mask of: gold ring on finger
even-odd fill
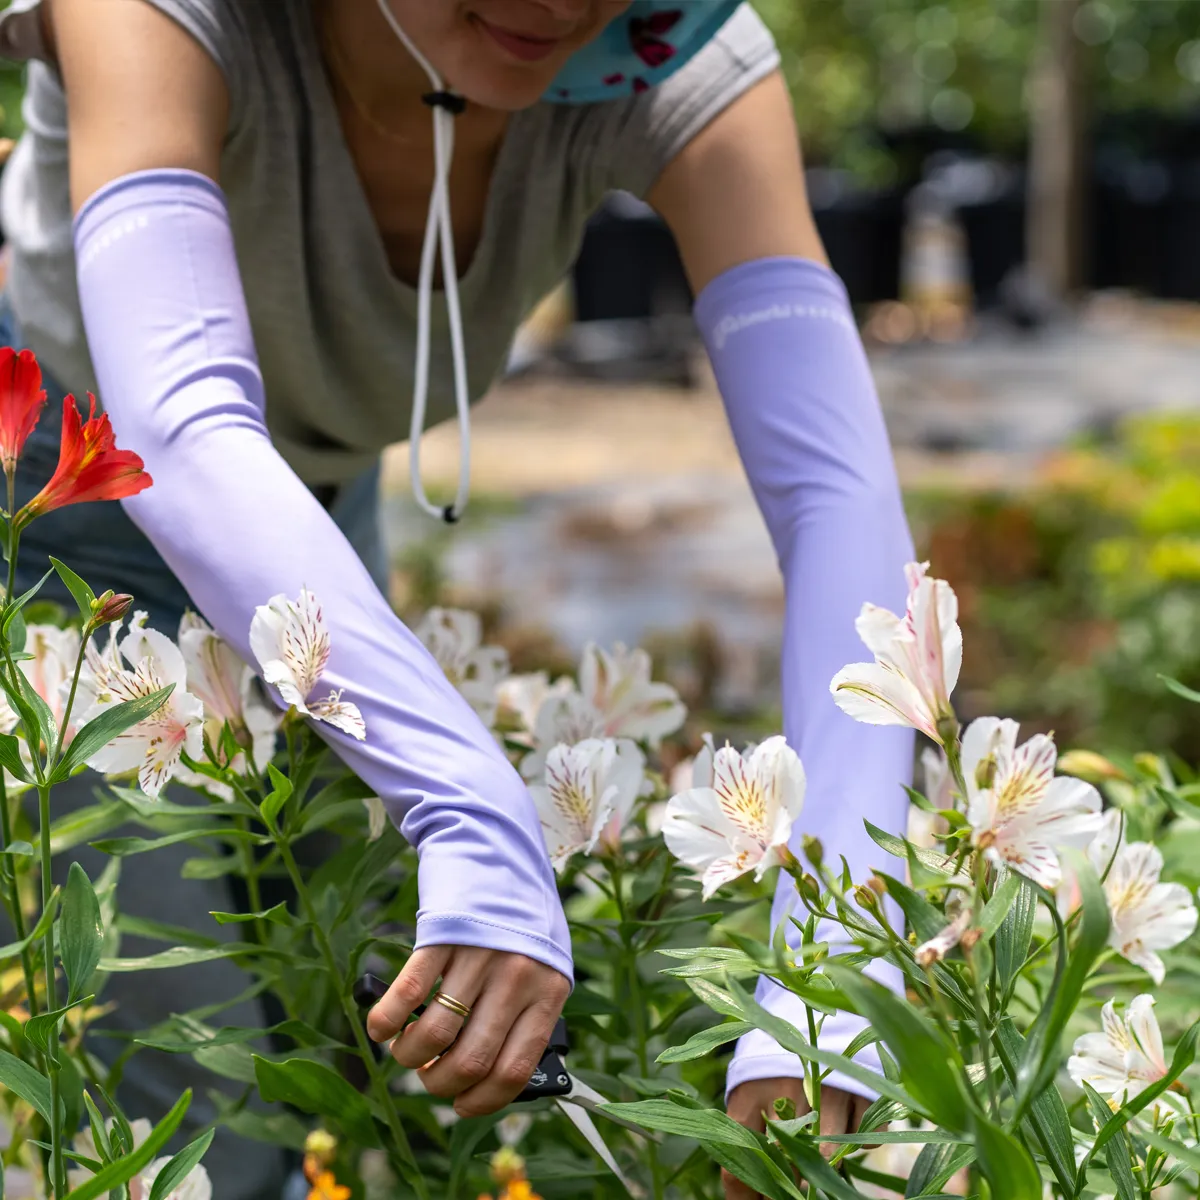
[[[469,1017],[471,1013],[471,1007],[468,1005],[441,991],[434,996],[435,1001],[463,1018]]]

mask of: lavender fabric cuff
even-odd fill
[[[911,781],[913,734],[908,730],[861,725],[839,711],[828,690],[831,679],[842,666],[869,657],[855,631],[855,620],[865,600],[902,612],[907,594],[903,566],[914,554],[882,413],[845,288],[830,270],[810,260],[780,257],[745,263],[716,278],[697,298],[695,314],[709,351],[739,452],[777,553],[786,594],[781,676],[785,733],[804,761],[809,783],[804,810],[794,829],[792,848],[799,856],[804,835],[818,838],[831,865],[844,856],[857,883],[887,859],[865,830],[864,819],[892,832],[904,830],[908,802],[903,786]],[[740,1041],[726,1080],[729,1089],[746,1080],[804,1073],[799,1060],[757,1030]],[[805,1008],[795,997],[763,978],[757,999],[808,1036]],[[865,1027],[862,1020],[842,1013],[824,1023],[821,1047],[839,1052]],[[781,874],[772,912],[773,929],[799,901],[790,878]],[[845,942],[844,934],[836,926],[819,932],[832,943]],[[838,1079],[847,1090],[865,1091],[860,1083]],[[877,1071],[869,1050],[857,1059]],[[789,941],[800,936],[789,921]]]
[[[292,598],[309,587],[322,602],[333,650],[321,687],[341,690],[363,713],[368,735],[362,744],[324,724],[317,728],[348,766],[375,790],[420,856],[417,946],[458,943],[526,954],[572,978],[569,936],[533,798],[494,740],[415,636],[401,623],[334,522],[273,447],[266,423],[267,398],[259,370],[224,196],[216,183],[190,170],[154,170],[113,181],[85,203],[75,222],[79,296],[102,399],[121,444],[141,453],[155,484],[124,506],[187,589],[198,609],[247,662],[253,662],[248,635],[255,609],[280,592]]]

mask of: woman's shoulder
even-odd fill
[[[772,34],[748,3],[744,3],[702,49],[662,83],[636,96],[579,106],[543,103],[537,116],[556,134],[549,139],[564,149],[577,169],[585,171],[593,192],[624,190],[644,197],[668,163],[714,118],[779,66],[779,54]]]

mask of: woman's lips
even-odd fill
[[[541,61],[553,54],[560,44],[560,39],[549,39],[533,38],[500,28],[476,16],[478,23],[501,48],[522,61],[531,62]]]

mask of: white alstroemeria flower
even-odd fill
[[[1102,1031],[1082,1035],[1074,1043],[1074,1052],[1067,1064],[1070,1077],[1078,1084],[1086,1082],[1108,1100],[1114,1111],[1166,1075],[1168,1068],[1159,1025],[1153,1011],[1154,996],[1142,993],[1129,1002],[1124,1017],[1116,1013],[1114,1001],[1107,1001],[1102,1010]],[[1169,1099],[1165,1094],[1157,1103],[1161,1104]]]
[[[178,1185],[167,1194],[164,1200],[212,1200],[211,1180],[204,1166],[198,1163]],[[129,1200],[148,1200],[155,1181],[171,1158],[162,1157],[153,1161],[129,1182]],[[96,1161],[100,1161],[91,1129],[87,1127],[75,1136],[72,1147],[77,1154]],[[142,1117],[131,1122],[135,1151],[143,1144],[153,1131],[152,1123]],[[76,1165],[68,1171],[68,1185],[72,1191],[93,1178],[92,1172]],[[111,1121],[109,1127],[110,1135],[115,1125]]]
[[[663,738],[678,730],[686,718],[686,709],[673,686],[651,680],[652,663],[646,651],[640,648],[628,650],[621,644],[615,645],[610,653],[591,643],[584,650],[579,670],[579,690],[601,718],[605,737],[628,738],[657,747]]]
[[[496,697],[499,715],[515,718],[524,732],[532,733],[539,709],[552,688],[546,671],[538,671],[530,673],[510,675],[501,681],[496,687]],[[557,682],[568,689],[572,686],[569,680],[561,680]]]
[[[211,1180],[203,1164],[196,1164],[180,1183],[167,1194],[164,1200],[212,1200],[213,1190]],[[157,1177],[171,1160],[169,1156],[164,1156],[151,1162],[130,1186],[130,1200],[148,1200]]]
[[[903,618],[874,604],[865,603],[855,625],[860,637],[875,657],[875,662],[852,664],[837,672],[829,686],[836,703],[852,718],[870,724],[911,726],[941,744],[945,735],[945,722],[955,719],[949,698],[957,682],[962,660],[962,634],[957,622],[957,597],[947,582],[926,576],[928,564],[914,564],[905,567],[910,590]]]
[[[662,832],[668,847],[675,856],[695,870],[703,883],[703,898],[707,900],[723,884],[754,868],[757,880],[774,864],[786,861],[792,828],[803,807],[806,780],[801,761],[782,736],[776,735],[744,755],[728,746],[709,754],[710,768],[705,765],[703,750],[694,763],[694,787],[670,799]]]
[[[368,841],[372,842],[379,839],[383,834],[387,825],[388,815],[382,799],[378,797],[369,797],[362,800],[368,815]]]
[[[645,763],[642,752],[629,740],[588,739],[575,745],[557,745],[548,754],[543,782],[531,785],[530,792],[538,810],[551,862],[560,872],[572,856],[578,852],[591,853],[612,822],[619,829],[624,825],[641,788]]]
[[[98,1162],[100,1158],[91,1128],[87,1126],[78,1132],[73,1138],[72,1147],[75,1153]],[[153,1131],[153,1125],[147,1118],[136,1118],[129,1123],[133,1137],[133,1149],[138,1149],[147,1139]],[[92,1178],[93,1173],[84,1167],[74,1166],[67,1171],[69,1190],[75,1190]],[[115,1122],[110,1118],[107,1128],[110,1135],[115,1127]]]
[[[1055,888],[1063,875],[1057,851],[1070,847],[1083,849],[1101,828],[1101,798],[1094,787],[1078,779],[1054,776],[1056,749],[1051,738],[1039,734],[1017,747],[1018,724],[1013,721],[984,716],[971,723],[962,740],[962,766],[968,790],[967,820],[972,829],[972,841],[992,862],[1003,863],[1046,888]]]
[[[36,623],[27,626],[25,652],[33,657],[20,660],[18,666],[35,691],[46,703],[53,714],[56,727],[61,725],[80,644],[80,634],[76,629]],[[5,695],[0,691],[0,732],[11,733],[20,720]],[[73,711],[74,719],[64,738],[64,746],[68,744],[78,724],[78,713],[84,709],[77,698]]]
[[[482,645],[481,619],[475,612],[460,609],[434,608],[428,612],[413,632],[430,652],[455,688],[459,691],[489,728],[495,723],[497,708],[497,686],[504,680],[509,668],[508,653],[502,647]]]
[[[111,699],[109,684],[112,677],[126,668],[119,646],[123,625],[122,619],[109,624],[107,642],[102,650],[98,644],[98,636],[93,636],[86,645],[84,664],[80,674],[77,692],[77,704],[84,710],[89,709],[97,703]],[[139,614],[135,614],[134,621],[138,619]]]
[[[128,635],[120,644],[120,655],[133,669],[110,670],[107,666],[97,699],[83,720],[87,720],[120,703],[145,697],[172,684],[171,696],[150,716],[120,734],[88,759],[88,765],[105,774],[118,774],[137,770],[139,786],[150,798],[156,798],[169,780],[179,772],[183,752],[196,759],[203,753],[203,703],[186,690],[186,666],[179,648],[165,635],[145,627],[146,613],[136,613]]]
[[[184,615],[179,628],[179,646],[186,664],[189,690],[201,699],[205,707],[205,732],[209,745],[219,753],[221,730],[225,723],[229,724],[240,745],[249,745],[255,768],[261,772],[274,757],[281,716],[275,708],[264,701],[259,691],[252,668],[197,614],[189,612]],[[238,754],[232,765],[239,774],[247,770],[244,754]]]
[[[276,687],[284,701],[303,715],[328,723],[359,740],[366,739],[365,723],[357,706],[341,700],[341,693],[333,690],[323,699],[312,698],[329,659],[331,647],[320,604],[308,589],[303,589],[295,602],[281,594],[274,597],[266,605],[257,607],[250,628],[250,645],[266,682]]]
[[[1162,984],[1166,969],[1157,951],[1169,949],[1186,940],[1196,929],[1198,914],[1191,892],[1181,884],[1159,882],[1164,861],[1158,848],[1147,842],[1126,843],[1122,834],[1122,811],[1114,808],[1105,812],[1101,829],[1087,851],[1092,866],[1104,879],[1103,885],[1111,920],[1108,944],[1124,958],[1147,971],[1156,984]],[[1059,910],[1069,912],[1078,905],[1078,889],[1072,877],[1059,890]]]

